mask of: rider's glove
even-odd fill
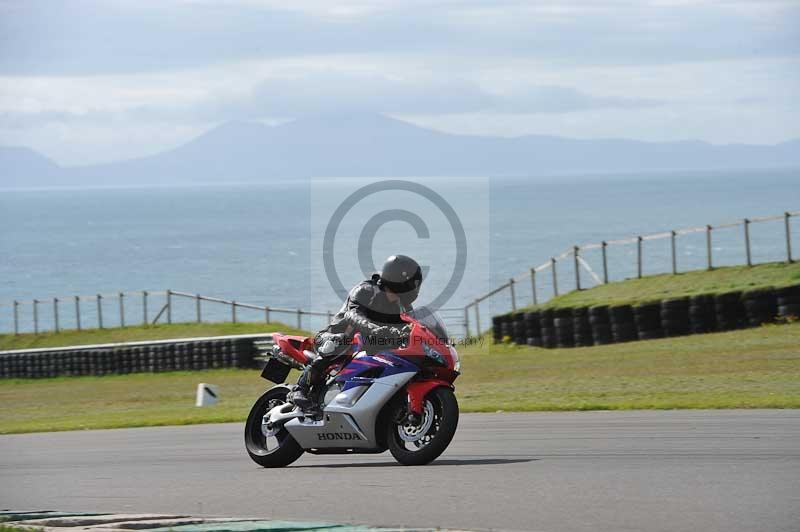
[[[403,328],[392,326],[387,327],[389,335],[394,338],[403,338],[408,335],[407,331]]]

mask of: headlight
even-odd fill
[[[454,369],[455,371],[460,373],[461,369],[461,364],[459,356],[456,350],[453,346],[449,346],[450,352],[451,355],[454,361]]]

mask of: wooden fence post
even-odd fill
[[[81,329],[80,302],[80,297],[78,296],[74,296],[75,300],[75,308],[76,322],[77,330],[80,331]]]
[[[642,243],[643,239],[641,236],[637,236],[637,278],[642,278],[643,265],[642,262]]]
[[[752,266],[751,251],[749,230],[749,226],[750,222],[749,219],[745,218],[743,223],[744,227],[744,233],[746,256],[747,266]]]
[[[672,267],[672,271],[673,275],[677,274],[677,270],[676,247],[676,231],[672,230],[671,233],[671,247]]]

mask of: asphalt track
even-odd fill
[[[288,469],[265,470],[252,463],[243,450],[241,425],[235,424],[0,436],[0,507],[15,509],[54,509],[70,511],[155,512],[297,520],[322,520],[392,526],[551,531],[787,531],[800,531],[800,410],[764,411],[699,411],[485,414],[463,415],[453,444],[437,463],[423,467],[396,466],[390,455],[305,456]]]

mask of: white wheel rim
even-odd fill
[[[418,442],[427,435],[432,426],[434,421],[435,413],[433,405],[430,401],[426,400],[423,411],[423,417],[420,425],[412,425],[407,422],[397,426],[398,435],[403,442],[416,444],[421,447]]]

